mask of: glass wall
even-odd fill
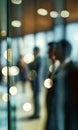
[[[18,4],[19,2],[21,5],[21,0],[16,1],[10,0],[12,1],[6,0],[0,0],[0,54],[0,130],[16,130],[20,129],[27,130],[33,129],[32,130],[44,130],[44,129],[46,122],[47,117],[46,106],[46,96],[47,90],[44,84],[45,79],[48,77],[50,69],[51,61],[48,56],[48,43],[53,41],[57,42],[63,38],[67,39],[70,43],[72,47],[71,58],[73,62],[78,64],[78,22],[71,22],[67,23],[67,19],[63,18],[61,18],[60,10],[62,9],[63,4],[61,0],[60,0],[59,7],[57,2],[53,1],[52,6],[46,2],[41,3],[45,3],[44,8],[47,4],[47,9],[49,9],[48,15],[47,19],[45,16],[37,16],[36,12],[37,6],[41,6],[40,2],[38,1],[35,3],[34,1],[32,5],[28,4],[32,2],[33,1],[24,1],[26,5],[31,5],[30,6],[29,8]],[[34,79],[37,75],[36,69],[39,70],[36,66],[37,62],[39,63],[40,60],[41,69],[38,71],[40,75],[39,82],[37,77],[37,85],[36,82],[33,83]],[[35,118],[39,120],[30,120],[29,117],[33,117],[32,116],[36,108],[35,107],[36,103],[38,106],[37,108],[37,112],[38,110],[40,115],[37,115]],[[40,58],[36,63],[34,62],[36,58],[34,50],[35,47],[38,47],[39,54]],[[54,11],[54,7],[57,11],[52,14],[53,17],[49,17],[49,13],[52,8]],[[19,21],[15,21],[20,24],[13,24],[11,21],[15,19],[14,18],[18,20]],[[36,83],[36,86],[40,85],[40,88],[38,90],[32,86]],[[26,8],[26,13],[27,19],[25,17],[25,12],[22,10]],[[31,8],[33,10],[34,14],[30,13]],[[47,24],[49,23],[48,30],[47,28]],[[41,104],[37,104],[38,102],[39,100]],[[22,25],[21,26],[20,20],[22,21]],[[23,69],[26,65],[26,69],[23,70]],[[23,62],[20,58],[22,58],[23,56]],[[31,21],[30,14],[32,18],[32,20]],[[22,64],[22,67],[20,67],[20,64]],[[57,15],[57,13],[58,9],[59,11]],[[37,129],[37,124],[39,128]],[[53,6],[54,4],[57,6]],[[28,19],[29,19],[28,23],[27,20]],[[26,29],[22,31],[22,29]],[[24,13],[23,15],[21,14]],[[41,28],[44,27],[43,29]]]

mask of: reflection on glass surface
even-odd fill
[[[6,93],[4,93],[2,97],[3,101],[6,102],[8,101],[8,94]]]
[[[31,107],[31,103],[27,103],[29,102],[23,104],[23,110],[27,112],[30,111],[31,111],[32,105]]]
[[[11,48],[5,51],[4,54],[5,59],[7,59],[9,62],[12,62],[12,49]],[[8,56],[7,55],[8,54]],[[8,57],[8,58],[7,58]]]
[[[0,25],[0,38],[3,37],[0,40],[0,62],[3,67],[2,71],[3,77],[1,82],[0,83],[0,130],[8,130],[8,124],[7,126],[8,119],[8,115],[7,104],[8,98],[7,89],[10,87],[9,91],[10,95],[10,106],[9,108],[11,109],[10,113],[11,118],[9,123],[10,123],[12,128],[9,129],[14,130],[26,129],[37,130],[43,130],[43,128],[45,124],[46,117],[46,113],[45,109],[46,109],[45,103],[46,95],[46,89],[47,87],[49,91],[53,84],[53,82],[50,78],[47,79],[49,71],[52,72],[53,68],[52,66],[49,67],[50,62],[48,59],[47,53],[48,47],[48,42],[61,40],[63,37],[64,29],[59,20],[58,17],[62,18],[68,18],[64,20],[70,19],[71,13],[66,10],[61,11],[61,3],[54,0],[54,4],[56,1],[57,11],[60,8],[60,12],[49,12],[51,11],[49,7],[47,9],[49,10],[42,10],[40,11],[38,16],[37,12],[36,7],[34,9],[34,5],[35,5],[39,2],[38,0],[36,4],[34,2],[33,5],[33,12],[35,9],[34,15],[36,12],[36,17],[33,17],[33,14],[31,14],[33,18],[34,24],[36,26],[32,27],[38,29],[38,24],[41,23],[41,27],[46,24],[43,21],[44,18],[46,23],[46,20],[48,25],[48,21],[49,19],[52,26],[52,20],[53,22],[53,27],[49,28],[49,30],[45,30],[41,32],[36,32],[31,34],[21,35],[21,30],[19,31],[19,26],[22,30],[23,24],[21,21],[13,21],[12,26],[11,25],[11,20],[15,19],[19,17],[22,14],[20,9],[17,10],[19,11],[15,11],[19,8],[20,5],[14,5],[17,4],[21,4],[22,6],[22,0],[7,0],[11,2],[13,8],[14,8],[15,6],[16,10],[13,10],[13,17],[8,17],[8,21],[10,20],[9,24],[10,28],[5,24],[7,24],[6,17],[10,14],[6,14],[7,10],[6,9],[6,0],[0,0],[0,20],[1,18]],[[33,90],[31,83],[36,76],[37,74],[35,70],[30,70],[29,75],[29,79],[25,82],[21,83],[23,82],[17,80],[19,72],[19,70],[16,65],[17,62],[20,55],[23,54],[25,55],[24,60],[27,64],[31,63],[34,59],[33,54],[32,56],[34,46],[38,46],[40,49],[40,54],[42,58],[42,65],[41,72],[42,76],[39,82],[41,84],[40,93],[40,106],[41,104],[40,117],[36,119],[41,119],[32,121],[31,120],[27,121],[26,117],[33,114],[34,110],[33,103],[34,95],[32,90]],[[71,56],[72,60],[78,62],[78,23],[70,23],[66,25],[66,39],[71,42],[72,48],[72,52]],[[11,37],[11,41],[10,40],[9,47],[10,45],[12,50],[8,50],[8,43],[7,39],[4,39],[7,34],[6,30],[8,31],[9,29],[9,36],[11,36],[11,33],[17,32],[17,36],[20,31],[20,35],[19,37]],[[8,66],[10,66],[9,69],[9,76],[11,81],[7,80],[7,70]],[[31,3],[31,7],[32,5],[33,4],[29,1],[24,0],[23,2]],[[28,18],[31,16],[28,16],[27,20],[28,19],[30,25],[31,24],[32,26],[32,20],[31,22]],[[25,7],[29,13],[31,8],[27,7],[28,8]],[[55,21],[56,21],[60,22],[57,26]],[[21,119],[19,123],[19,118],[24,118],[23,120]],[[39,22],[38,20],[39,16],[41,19],[40,20]],[[8,62],[10,61],[10,65],[8,65],[7,67]],[[8,53],[8,57],[7,56],[7,51],[9,51]],[[23,16],[21,20],[25,17]],[[4,52],[5,54],[5,59],[4,56]],[[8,60],[7,62],[7,57],[9,59]],[[48,19],[46,18],[48,15]],[[57,68],[58,64],[56,64]],[[37,97],[38,93],[36,93]],[[39,15],[43,15],[44,16],[41,16]],[[14,4],[12,4],[13,1]],[[54,7],[53,10],[55,10]],[[27,12],[24,13],[27,14]],[[26,25],[26,21],[23,22],[25,22]],[[24,92],[21,91],[24,90]]]
[[[12,95],[16,95],[17,93],[17,88],[15,86],[11,86],[9,90],[10,94]]]
[[[34,55],[30,53],[31,54],[26,54],[24,57],[24,61],[28,64],[34,61]]]
[[[8,67],[6,66],[2,68],[2,73],[4,76],[10,75],[10,76],[15,76],[19,74],[19,68],[17,66]],[[8,74],[8,72],[10,73]],[[7,70],[7,69],[9,69]],[[9,71],[8,71],[9,70]]]
[[[6,30],[1,30],[1,36],[5,37],[7,34]]]
[[[44,81],[44,86],[47,88],[51,88],[53,86],[53,82],[52,79],[48,78]]]

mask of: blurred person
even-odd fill
[[[31,70],[33,77],[32,75],[31,83],[33,94],[34,109],[34,114],[33,115],[29,117],[29,119],[33,119],[41,117],[40,116],[40,99],[41,85],[42,81],[41,80],[41,75],[42,77],[41,73],[42,61],[40,54],[40,48],[36,46],[35,46],[33,50],[34,57],[34,61],[28,66],[30,66],[30,70]]]
[[[59,61],[56,61],[55,53],[54,55],[56,43],[55,42],[51,42],[49,43],[48,44],[48,56],[51,61],[52,67],[53,65],[53,70],[50,72],[49,73],[48,78],[53,81],[53,85],[49,88],[47,88],[46,101],[46,106],[47,114],[47,118],[45,126],[45,128],[43,129],[48,130],[52,130],[52,129],[56,130],[56,122],[55,107],[55,95],[54,97],[55,93],[55,79],[52,78],[55,70],[54,70],[56,65],[54,65],[58,63],[55,63]]]
[[[76,63],[73,63],[70,57],[72,49],[71,44],[67,41],[63,39],[64,40],[59,41],[56,46],[56,52],[55,50],[56,59],[60,60],[61,65],[60,66],[59,71],[57,75],[54,77],[57,77],[56,94],[56,112],[57,126],[57,130],[77,130],[78,128],[78,87],[77,83],[78,79],[78,67],[74,64]]]
[[[70,43],[64,39],[60,41],[54,46],[56,47],[53,47],[53,43],[50,43],[49,52],[48,50],[49,57],[52,61],[54,64],[54,70],[50,75],[50,77],[53,81],[53,85],[52,87],[48,89],[47,96],[47,109],[48,115],[46,125],[46,130],[53,130],[51,129],[58,130],[77,130],[78,128],[78,122],[77,124],[78,118],[78,88],[77,84],[78,78],[78,68],[72,61],[70,57],[72,48]],[[57,64],[57,61],[59,61],[59,64]]]
[[[25,86],[27,81],[29,81],[29,69],[28,65],[24,62],[24,56],[22,55],[20,55],[20,57],[17,63],[17,67],[18,67],[20,71],[18,76],[18,80],[22,82],[23,86],[23,92],[25,92]]]

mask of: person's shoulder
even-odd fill
[[[72,62],[72,67],[73,69],[78,70],[78,63]]]
[[[70,69],[78,69],[78,63],[76,63],[71,60],[70,59],[70,63],[69,61],[66,66]]]
[[[71,62],[69,66],[69,67],[68,71],[69,69],[68,73],[69,72],[71,77],[75,77],[72,79],[74,79],[78,80],[78,63]]]

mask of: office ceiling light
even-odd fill
[[[15,20],[11,22],[11,25],[14,27],[21,27],[21,21],[17,20]]]
[[[58,16],[58,12],[56,11],[51,11],[50,13],[50,17],[55,18],[59,17]]]
[[[12,0],[10,1],[14,4],[21,4],[22,2],[22,0]]]
[[[61,17],[65,18],[69,17],[70,13],[66,10],[62,10],[61,13]]]
[[[37,10],[37,12],[39,15],[46,16],[48,13],[49,12],[45,9],[41,8]]]

